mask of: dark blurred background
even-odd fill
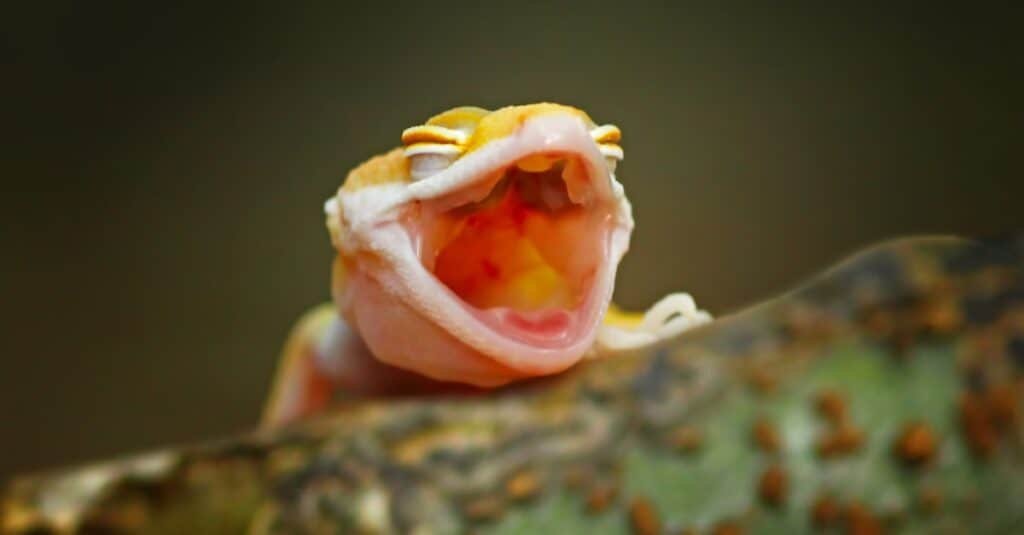
[[[4,15],[6,121],[2,219],[0,397],[0,476],[229,434],[254,426],[286,331],[304,309],[328,298],[329,245],[321,207],[350,167],[397,144],[401,130],[453,105],[492,106],[547,100],[582,106],[596,120],[622,126],[627,157],[619,172],[634,206],[638,227],[620,274],[616,299],[626,306],[642,308],[667,291],[685,289],[718,315],[775,295],[861,247],[886,238],[923,233],[989,234],[1024,226],[1021,151],[1022,63],[1019,10],[934,11],[828,7],[753,10],[587,3],[557,7],[515,3],[507,7],[420,3],[377,9],[350,7],[220,10],[143,5],[113,7],[84,2]]]

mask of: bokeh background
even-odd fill
[[[419,2],[376,8],[352,6],[217,9],[82,2],[4,16],[4,104],[9,140],[4,142],[0,326],[0,476],[157,447],[220,437],[254,426],[285,335],[299,313],[328,297],[329,246],[321,207],[350,167],[397,144],[400,131],[446,108],[466,104],[490,107],[547,100],[582,106],[599,122],[614,122],[624,129],[625,160],[619,174],[633,203],[638,225],[617,286],[617,301],[639,309],[669,290],[689,290],[701,305],[720,315],[777,294],[857,249],[882,239],[920,233],[990,234],[1022,227],[1022,51],[1018,12],[972,7],[954,11],[819,7],[747,9],[669,4],[639,7],[618,3],[471,5]]]

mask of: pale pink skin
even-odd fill
[[[620,189],[613,186],[613,179],[604,158],[581,119],[569,114],[548,114],[530,118],[514,133],[463,157],[438,176],[407,185],[408,201],[436,202],[452,192],[468,189],[491,171],[509,165],[530,154],[557,152],[579,157],[589,178],[587,184],[570,184],[570,196],[576,200],[589,196],[601,228],[591,229],[599,235],[580,247],[598,247],[597,273],[583,306],[576,310],[561,312],[554,322],[562,326],[543,331],[514,328],[520,315],[512,311],[482,311],[465,303],[423,266],[416,252],[415,231],[401,215],[401,208],[352,232],[357,250],[370,249],[379,262],[358,262],[341,287],[335,287],[335,300],[342,316],[352,324],[377,360],[440,381],[451,381],[483,387],[498,386],[521,378],[556,373],[576,364],[590,348],[612,295],[617,265],[628,247],[632,223],[629,205]],[[347,215],[358,206],[349,199],[340,199]]]

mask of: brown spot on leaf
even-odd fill
[[[668,441],[672,448],[678,451],[688,453],[698,450],[701,446],[703,441],[703,436],[699,429],[689,425],[682,425],[671,431],[668,436]]]
[[[836,326],[833,317],[826,311],[819,307],[806,303],[793,303],[784,313],[783,319],[784,321],[783,328],[794,336],[799,341],[810,341],[819,340],[833,334]]]
[[[779,382],[778,377],[765,367],[761,366],[756,366],[748,373],[749,382],[758,393],[763,394],[767,394],[775,391]]]
[[[514,501],[522,501],[533,497],[537,495],[541,487],[541,481],[536,471],[526,470],[515,475],[506,481],[505,488],[506,495]]]
[[[1015,428],[1019,420],[1019,412],[1020,398],[1018,389],[1012,384],[1008,383],[995,385],[986,392],[986,399],[993,422],[1000,429]]]
[[[995,448],[998,438],[989,410],[981,395],[966,391],[961,397],[959,406],[961,423],[967,444],[974,454],[983,457],[990,455]]]
[[[639,497],[630,502],[629,512],[630,522],[633,534],[642,535],[656,535],[660,534],[662,529],[660,520],[657,512],[653,504],[645,497]]]
[[[767,453],[774,453],[779,450],[781,442],[779,435],[774,425],[765,419],[760,419],[753,425],[753,439],[758,448]]]
[[[848,505],[845,512],[844,519],[846,523],[847,531],[850,535],[878,535],[883,533],[881,521],[865,507],[855,502]]]
[[[780,466],[776,465],[770,467],[763,472],[758,483],[758,492],[763,502],[772,506],[778,506],[782,505],[786,498],[788,487],[788,480],[787,475]]]
[[[823,494],[816,499],[811,509],[811,519],[812,523],[815,527],[822,528],[835,525],[839,519],[841,511],[839,502],[832,496],[827,494]]]
[[[819,392],[815,399],[815,410],[832,425],[839,425],[846,422],[847,415],[846,410],[846,403],[840,393],[831,389],[827,389]]]
[[[465,516],[471,520],[478,521],[483,521],[496,519],[503,514],[505,505],[503,500],[499,497],[495,496],[484,496],[471,499],[464,505],[463,510]]]
[[[984,391],[968,391],[963,394],[959,403],[961,425],[968,445],[974,454],[984,457],[990,455],[997,446],[1000,434],[1018,426],[1019,421],[1020,387],[1012,383],[1002,383],[988,386]]]
[[[920,422],[914,422],[906,425],[897,439],[894,448],[897,455],[905,462],[912,465],[921,465],[932,459],[936,453],[938,442],[934,432],[927,424]]]
[[[607,509],[613,502],[617,494],[617,489],[614,485],[603,483],[594,487],[588,494],[586,500],[586,506],[588,510],[593,513],[600,513]]]
[[[953,332],[960,328],[963,323],[963,316],[961,311],[957,305],[956,301],[950,298],[937,298],[928,302],[922,307],[920,319],[923,327],[935,333],[942,334],[948,334]]]
[[[895,325],[894,313],[890,310],[876,306],[872,306],[863,312],[863,325],[868,332],[880,338],[888,337],[894,331]]]
[[[849,423],[844,423],[828,431],[819,441],[817,446],[817,450],[820,456],[824,458],[830,458],[843,455],[847,455],[856,451],[861,447],[864,439],[863,433],[860,429]]]

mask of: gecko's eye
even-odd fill
[[[446,168],[461,155],[468,137],[464,131],[433,125],[422,125],[406,129],[402,134],[402,141],[405,148],[405,155],[409,162],[410,175],[415,180],[419,180],[429,177]]]
[[[618,162],[622,160],[624,156],[623,150],[619,143],[621,139],[621,132],[619,128],[614,125],[608,124],[593,128],[590,133],[593,140],[598,144],[600,151],[605,158],[608,167],[610,172],[614,173]]]
[[[409,162],[410,175],[415,181],[427,178],[447,168],[463,152],[459,147],[451,145],[428,143],[418,143],[405,148],[405,155]]]

